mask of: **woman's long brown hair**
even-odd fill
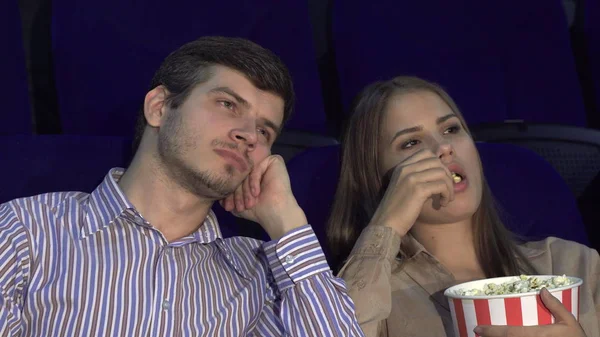
[[[339,181],[332,209],[327,226],[327,233],[336,271],[340,269],[343,263],[350,253],[362,230],[368,225],[378,206],[386,187],[378,170],[379,156],[378,152],[381,126],[388,100],[391,96],[420,91],[427,91],[438,95],[450,107],[460,120],[466,132],[470,134],[462,114],[453,100],[440,86],[415,77],[398,77],[388,81],[373,83],[362,91],[355,100],[351,116],[342,139],[341,168]],[[482,176],[482,198],[479,208],[473,216],[475,245],[478,258],[486,277],[495,277],[515,275],[522,273],[534,273],[534,269],[526,258],[517,248],[516,239],[511,232],[507,230],[500,218],[491,192],[483,174]]]

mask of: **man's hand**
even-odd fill
[[[586,337],[585,333],[573,315],[563,306],[561,302],[552,295],[545,287],[541,292],[541,298],[544,304],[555,318],[556,323],[548,325],[519,327],[515,326],[479,326],[475,328],[474,332],[481,337],[542,337],[564,337],[568,336],[573,337]]]
[[[288,173],[283,158],[278,155],[271,155],[255,166],[248,176],[235,192],[220,201],[224,209],[239,217],[259,223],[273,240],[277,240],[288,232],[307,223],[306,217],[303,211],[299,206],[292,192]]]

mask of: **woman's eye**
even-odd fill
[[[407,149],[417,145],[420,143],[418,140],[410,140],[408,141],[403,143],[401,146],[402,149]]]
[[[450,127],[444,131],[444,134],[453,134],[457,133],[461,130],[460,126],[455,125]]]

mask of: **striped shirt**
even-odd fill
[[[123,170],[114,168],[91,194],[76,192],[53,193],[19,199],[0,205],[0,336],[50,336],[55,337],[130,336],[363,336],[355,317],[353,303],[347,294],[344,282],[333,276],[314,233],[309,225],[295,229],[278,240],[264,243],[254,239],[239,237],[223,239],[215,215],[211,212],[201,227],[192,234],[170,243],[138,213],[117,185]]]

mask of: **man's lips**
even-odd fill
[[[236,153],[232,151],[221,149],[215,149],[214,152],[218,154],[220,156],[228,160],[236,166],[241,172],[245,172],[246,171],[248,167],[248,163],[247,162],[243,157]]]

